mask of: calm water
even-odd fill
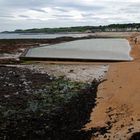
[[[132,60],[132,59],[129,55],[131,48],[128,41],[125,39],[90,39],[86,40],[83,40],[73,41],[65,43],[62,43],[54,45],[46,46],[35,48],[30,49],[27,53],[26,56],[28,57],[32,57],[51,58],[60,58],[77,59],[81,59],[100,60]]]
[[[61,37],[65,36],[70,37],[78,37],[87,36],[87,34],[23,34],[9,33],[11,34],[7,33],[0,33],[0,39],[45,39],[49,38],[47,39],[52,38]]]

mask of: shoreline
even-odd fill
[[[87,123],[85,127],[86,131],[95,127],[101,127],[108,126],[108,124],[111,124],[111,129],[110,127],[109,133],[103,136],[101,135],[95,136],[95,135],[90,139],[104,140],[108,138],[108,139],[119,140],[117,139],[125,140],[130,138],[134,133],[139,132],[140,128],[140,112],[139,110],[140,106],[138,98],[139,100],[140,87],[139,89],[140,78],[139,74],[140,70],[140,45],[139,38],[140,40],[140,35],[136,34],[135,34],[127,39],[129,40],[129,41],[132,48],[130,54],[134,59],[132,62],[128,62],[114,63],[109,64],[109,68],[108,72],[106,76],[107,80],[99,85],[98,89],[97,98],[97,106],[94,108],[90,118],[92,122]],[[136,43],[135,45],[133,41],[136,36],[138,39],[137,45]]]
[[[81,66],[75,68],[75,65],[80,64],[80,62],[69,62],[69,66],[65,65],[68,62],[36,62],[35,65],[39,63],[43,68],[43,64],[47,73],[48,67],[50,71],[50,75],[54,73],[54,76],[64,76],[62,74],[68,75],[68,78],[72,78],[75,82],[75,77],[79,81],[89,78],[90,83],[94,79],[94,74],[93,67],[105,66],[107,68],[109,64],[109,70],[103,69],[103,73],[107,75],[103,75],[99,76],[104,82],[99,84],[96,101],[96,105],[92,112],[90,117],[91,121],[87,125],[86,123],[86,128],[81,129],[81,133],[86,134],[88,138],[92,136],[91,140],[103,140],[110,139],[117,140],[121,138],[121,140],[125,140],[130,138],[133,133],[139,132],[140,128],[140,116],[139,107],[140,109],[139,100],[139,95],[140,91],[139,87],[140,79],[139,75],[140,69],[140,63],[139,65],[140,59],[140,35],[139,37],[138,44],[134,45],[133,39],[138,35],[136,33],[131,37],[127,38],[130,42],[132,48],[130,53],[134,58],[134,60],[130,62],[114,62],[116,63],[110,62],[93,62],[89,63],[81,62]],[[62,67],[66,71],[61,71]],[[84,111],[81,108],[79,111]],[[58,72],[56,74],[56,67]],[[26,61],[23,67],[26,65]],[[91,66],[89,70],[89,65]],[[34,69],[32,70],[36,69],[33,65]],[[30,64],[34,62],[30,62]],[[78,73],[78,78],[77,76]]]

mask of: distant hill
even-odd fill
[[[72,27],[68,27],[52,28],[36,28],[23,30],[19,29],[11,32],[9,31],[2,32],[5,33],[51,33],[49,34],[56,33],[74,33],[79,32],[77,33],[82,32],[80,33],[87,32],[121,32],[119,31],[127,32],[136,31],[140,31],[140,23],[131,23],[127,24],[112,24],[104,26],[82,26]]]

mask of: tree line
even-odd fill
[[[10,32],[8,31],[3,32],[5,33],[51,33],[49,34],[56,33],[66,33],[81,32],[81,33],[84,32],[101,32],[106,31],[104,32],[109,31],[140,31],[140,23],[130,23],[128,24],[112,24],[103,26],[99,25],[101,26],[82,26],[72,27],[68,27],[52,28],[37,28],[22,30],[23,29],[18,29],[14,31]]]

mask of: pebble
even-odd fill
[[[5,98],[9,98],[11,96],[9,95],[4,95]]]

